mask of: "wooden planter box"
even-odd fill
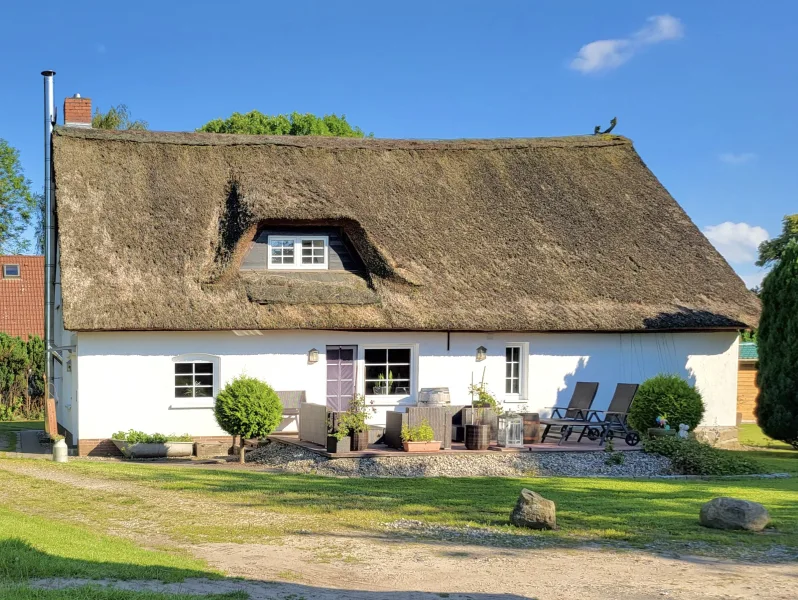
[[[339,440],[334,436],[327,436],[327,452],[332,453],[343,453],[351,451],[351,438],[347,436]]]
[[[490,443],[490,425],[465,425],[465,445],[467,450],[488,450]]]
[[[418,452],[439,452],[441,443],[438,441],[431,441],[427,442],[417,441],[405,441],[403,444],[404,451],[411,453]]]
[[[126,458],[152,458],[175,457],[188,457],[193,456],[194,442],[181,442],[147,443],[136,443],[132,444],[128,442],[119,440],[111,440],[114,444],[122,453]]]
[[[385,444],[390,447],[399,449],[404,447],[401,438],[401,430],[403,425],[415,427],[420,425],[425,418],[433,430],[436,439],[440,440],[439,445],[441,449],[451,449],[452,415],[458,408],[449,406],[439,407],[407,407],[407,412],[402,413],[393,411],[386,412]]]

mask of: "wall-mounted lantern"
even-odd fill
[[[477,348],[476,355],[476,361],[479,362],[484,361],[487,357],[487,349],[483,346],[481,346]]]
[[[308,352],[308,364],[314,364],[318,362],[319,358],[319,353],[317,349],[313,348]]]

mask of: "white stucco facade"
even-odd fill
[[[737,334],[733,332],[617,334],[605,333],[524,334],[508,333],[451,333],[447,333],[399,332],[266,331],[258,332],[130,332],[80,333],[72,336],[76,343],[71,370],[60,396],[59,417],[70,423],[76,439],[104,439],[117,430],[134,428],[148,432],[187,433],[196,436],[225,435],[213,420],[212,399],[175,399],[175,360],[206,360],[214,363],[214,390],[241,373],[264,379],[276,390],[305,390],[308,402],[326,403],[327,375],[325,351],[327,345],[357,345],[356,390],[364,391],[364,349],[394,347],[411,348],[410,394],[401,396],[368,396],[379,410],[372,422],[384,424],[384,411],[415,403],[419,388],[448,386],[454,404],[469,404],[468,383],[484,378],[492,392],[510,407],[525,403],[529,410],[545,413],[546,407],[567,404],[576,381],[597,381],[600,385],[594,408],[606,408],[617,383],[639,383],[658,373],[677,373],[701,389],[706,405],[704,425],[735,426],[736,408]],[[519,345],[521,356],[521,385],[519,397],[505,397],[505,350],[508,345]],[[308,360],[309,349],[319,350],[319,361],[311,365]],[[484,361],[475,360],[478,346],[488,349]]]

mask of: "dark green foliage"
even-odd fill
[[[25,230],[38,217],[36,196],[31,193],[30,187],[31,183],[24,175],[17,150],[9,145],[4,139],[0,138],[0,254],[12,254],[25,252],[29,248],[29,243],[24,237]]]
[[[347,121],[345,115],[338,116],[334,114],[319,117],[309,113],[302,114],[295,112],[288,115],[266,115],[256,110],[244,114],[235,112],[227,119],[216,119],[208,122],[197,130],[202,132],[259,135],[303,135],[363,138],[364,134],[360,128],[351,126]]]
[[[763,466],[754,461],[731,452],[715,448],[694,439],[682,439],[678,437],[664,436],[644,440],[643,447],[645,452],[659,454],[670,458],[674,470],[679,474],[692,475],[738,475],[762,473],[766,470]]]
[[[45,356],[43,340],[33,335],[27,342],[0,332],[0,420],[11,420],[16,418],[39,419],[43,412],[43,383]]]
[[[755,411],[758,424],[768,437],[786,442],[798,448],[798,242],[793,242],[783,249],[781,258],[766,278],[763,285],[762,300],[763,307],[758,336],[759,367],[757,377],[759,392]]]
[[[658,375],[647,380],[640,386],[630,409],[628,420],[631,426],[640,432],[644,432],[649,428],[656,427],[656,417],[664,416],[673,429],[677,429],[679,424],[687,424],[692,432],[702,419],[705,408],[703,401],[699,392],[686,381],[677,375]]]
[[[218,423],[223,430],[234,436],[238,435],[245,439],[265,437],[273,432],[279,424],[282,418],[283,406],[275,391],[266,383],[255,378],[242,375],[228,383],[225,387],[217,396],[215,403],[215,416]]]
[[[131,120],[129,111],[126,105],[120,104],[115,107],[111,107],[106,113],[103,113],[97,108],[92,119],[92,128],[97,129],[124,130],[148,130],[148,122],[141,120]]]
[[[793,241],[798,242],[798,214],[786,215],[783,219],[783,223],[782,232],[775,238],[762,242],[759,246],[759,258],[757,262],[757,266],[767,266],[779,260],[788,244]]]

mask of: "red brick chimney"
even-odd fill
[[[67,126],[90,128],[92,119],[91,98],[81,98],[79,94],[75,94],[73,97],[64,99],[64,124]]]

